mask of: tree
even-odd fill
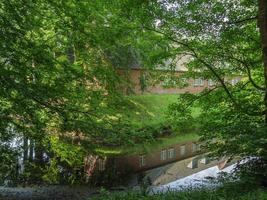
[[[0,32],[2,36],[0,40],[1,47],[0,54],[0,132],[1,152],[7,153],[11,157],[5,156],[5,163],[12,162],[15,169],[17,161],[15,155],[24,153],[24,161],[26,165],[32,166],[33,155],[33,148],[36,152],[34,162],[42,176],[53,171],[50,167],[58,170],[59,166],[68,168],[77,162],[81,169],[83,164],[75,159],[83,159],[84,152],[91,149],[96,145],[101,145],[111,142],[122,142],[130,129],[130,125],[121,119],[118,111],[124,102],[121,93],[118,89],[121,83],[120,79],[107,52],[111,52],[115,54],[114,50],[119,46],[131,46],[135,49],[140,49],[142,45],[137,40],[142,37],[132,27],[135,22],[128,15],[131,11],[131,6],[128,13],[124,14],[126,2],[110,1],[99,1],[95,2],[70,0],[66,1],[25,1],[5,0],[0,2]],[[78,156],[66,156],[72,147],[74,152],[80,152]],[[78,149],[68,143],[80,145],[84,149]],[[45,156],[53,158],[53,162],[47,163]],[[18,140],[17,148],[13,147],[14,140]],[[7,174],[3,173],[3,180],[10,174],[9,170]]]
[[[267,5],[266,1],[260,0],[258,2],[259,13],[258,18],[258,25],[260,30],[262,49],[263,58],[264,68],[265,86],[265,123],[267,124],[267,86]]]
[[[224,156],[237,157],[256,156],[262,158],[266,158],[266,138],[267,126],[266,113],[267,109],[266,102],[267,81],[266,72],[266,5],[265,1],[249,1],[245,0],[239,1],[219,0],[221,1],[176,1],[169,0],[153,2],[149,3],[149,7],[145,12],[150,16],[154,17],[156,23],[150,23],[143,20],[143,27],[146,32],[154,32],[160,35],[162,40],[169,41],[168,58],[180,56],[190,56],[191,58],[187,64],[188,70],[186,76],[192,78],[201,77],[205,79],[210,79],[216,82],[215,86],[209,88],[199,94],[192,95],[186,94],[180,96],[179,102],[171,107],[170,116],[174,123],[180,121],[179,115],[184,122],[186,116],[189,116],[187,110],[184,115],[176,113],[194,106],[200,107],[202,111],[196,120],[198,121],[200,134],[207,143],[207,148],[211,155],[217,157]],[[242,79],[236,84],[235,78]]]

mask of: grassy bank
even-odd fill
[[[176,101],[179,96],[178,94],[147,94],[143,95],[135,95],[127,96],[127,105],[121,108],[120,113],[123,117],[123,119],[128,120],[132,124],[135,129],[141,129],[147,126],[153,127],[156,130],[164,126],[168,126],[167,118],[166,117],[168,110],[168,106]],[[124,154],[135,154],[149,152],[165,147],[181,142],[196,140],[198,139],[197,133],[174,133],[168,137],[157,138],[149,143],[143,144],[136,144],[131,146],[111,147],[103,147],[95,149],[97,153],[108,156],[114,156]],[[197,115],[201,111],[196,108],[192,111],[193,115]]]
[[[108,148],[103,147],[96,149],[96,152],[105,155],[109,156],[113,156],[127,154],[131,155],[132,154],[137,154],[149,152],[153,151],[176,144],[182,142],[197,140],[198,139],[198,135],[194,133],[190,133],[186,134],[177,134],[169,137],[159,138],[155,140],[155,141],[148,144],[137,144],[131,147],[127,146],[117,147],[111,148],[106,147]]]
[[[155,125],[164,123],[166,120],[166,115],[168,111],[168,106],[171,104],[176,102],[178,97],[179,97],[179,94],[146,94],[144,95],[133,95],[126,97],[129,103],[129,105],[122,108],[122,115],[127,118],[130,122],[138,127],[142,127],[148,125]],[[192,112],[193,116],[197,116],[199,114],[200,110],[199,108],[193,108]]]
[[[151,126],[152,125],[156,125],[164,123],[166,120],[166,115],[168,108],[168,106],[172,103],[176,102],[178,95],[176,94],[148,94],[144,95],[133,95],[126,97],[129,101],[129,105],[123,108],[122,111],[123,116],[127,118],[134,126],[141,128],[147,125]]]

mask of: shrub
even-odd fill
[[[235,184],[231,184],[215,190],[205,189],[191,190],[191,189],[183,191],[175,192],[169,192],[164,194],[150,195],[143,195],[135,191],[120,192],[112,193],[105,190],[101,191],[101,194],[92,200],[267,200],[267,191],[262,188],[256,188],[254,189],[250,187],[243,187],[243,185]]]

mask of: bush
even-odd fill
[[[249,187],[237,184],[231,184],[215,190],[204,189],[194,190],[188,190],[177,192],[170,192],[165,194],[149,195],[143,195],[140,193],[132,191],[124,192],[111,193],[105,190],[101,191],[101,194],[97,197],[93,198],[93,200],[267,200],[267,190],[261,188],[257,188]]]
[[[237,166],[236,170],[235,175],[241,179],[241,181],[251,184],[256,185],[267,186],[267,170],[266,172],[267,166],[267,159],[263,157],[256,157],[252,158],[248,158],[248,161],[244,163],[239,163]]]

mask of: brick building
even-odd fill
[[[188,158],[192,157],[198,154],[199,152],[199,144],[194,141],[187,141],[189,142],[185,142],[176,144],[144,154],[128,155],[117,157],[115,160],[116,165],[121,168],[122,171],[124,167],[129,167],[131,170],[136,171],[142,171],[150,169],[170,163]]]
[[[96,157],[92,158],[91,154],[88,158],[87,156],[88,164],[92,164],[94,159],[94,163],[92,167],[92,165],[88,165],[85,170],[90,177],[93,171],[99,171],[97,172],[105,171],[111,165],[115,166],[118,171],[123,172],[127,171],[138,172],[147,170],[174,162],[190,158],[199,154],[200,144],[195,141],[188,141],[186,142],[178,143],[173,145],[142,154],[124,155],[113,157],[104,157],[106,158]]]
[[[128,79],[130,83],[130,86],[129,86],[134,94],[143,94],[147,93],[160,94],[184,93],[198,93],[202,91],[206,88],[215,86],[214,85],[214,81],[212,80],[204,80],[203,78],[189,79],[181,78],[182,80],[186,85],[185,87],[181,87],[175,86],[174,87],[166,86],[166,79],[161,81],[159,77],[154,78],[154,84],[152,79],[150,82],[147,87],[146,87],[142,89],[142,78],[146,72],[145,70],[138,68],[133,68],[129,70],[121,70],[123,69],[118,70],[118,73]],[[160,74],[164,76],[168,76],[169,75],[178,78],[182,76],[185,72],[186,71],[175,71],[173,72],[161,70],[155,70],[154,73]]]
[[[126,68],[117,68],[117,73],[121,76],[126,80],[126,84],[124,83],[124,87],[128,83],[128,88],[123,88],[127,93],[142,94],[149,93],[160,94],[183,93],[198,93],[202,91],[206,88],[212,88],[216,83],[213,79],[205,80],[203,77],[187,78],[184,76],[188,70],[186,66],[191,57],[188,56],[184,56],[171,61],[166,61],[162,66],[158,66],[156,69],[151,70],[140,68],[140,65],[136,62],[128,64]],[[241,76],[234,77],[228,77],[228,82],[233,85],[241,80]],[[175,84],[168,84],[173,81]],[[174,66],[173,68],[170,66]],[[169,69],[172,68],[172,70]]]
[[[198,93],[207,88],[213,88],[216,83],[213,79],[206,80],[201,77],[196,77],[195,79],[189,78],[185,78],[184,75],[187,71],[187,70],[184,64],[188,58],[183,59],[185,60],[179,60],[175,70],[158,69],[149,71],[141,68],[136,65],[129,67],[125,69],[117,68],[117,73],[127,81],[123,84],[122,89],[127,93],[131,93],[139,95],[149,93],[155,94],[190,93]],[[121,172],[128,169],[135,172],[148,170],[157,167],[196,156],[199,152],[199,144],[195,141],[187,141],[189,142],[180,143],[144,154],[124,155],[111,158],[94,158],[94,166],[91,165],[92,161],[89,161],[86,170],[89,175],[93,169],[100,171],[105,171],[109,164],[116,165]],[[165,83],[169,76],[175,78],[171,80],[181,80],[185,83],[184,87],[179,87],[175,83],[173,87],[166,87]],[[228,82],[233,85],[241,80],[241,76],[235,76],[237,77],[228,78]],[[145,87],[142,85],[145,77],[150,82]],[[162,80],[161,77],[165,77]]]

